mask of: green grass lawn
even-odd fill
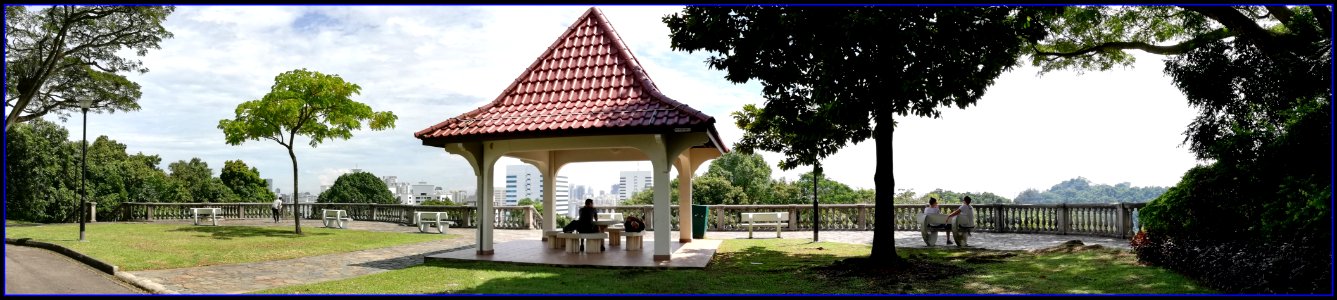
[[[34,240],[57,244],[117,266],[126,271],[162,269],[230,264],[287,259],[370,249],[461,237],[456,235],[381,232],[303,227],[303,236],[294,235],[292,226],[202,226],[171,224],[134,224],[100,223],[86,227],[86,242],[78,242],[78,224],[64,224],[10,227],[11,221],[6,221],[5,238],[30,238]]]
[[[1071,253],[1039,254],[982,250],[936,249],[899,249],[900,254],[913,260],[926,260],[966,269],[963,275],[935,280],[911,281],[892,284],[876,279],[860,277],[827,277],[812,269],[846,258],[868,256],[870,246],[787,239],[758,239],[754,240],[725,240],[708,268],[671,270],[615,269],[522,265],[488,262],[431,261],[423,265],[345,280],[279,288],[254,292],[260,294],[319,293],[404,294],[446,293],[467,294],[633,294],[818,293],[863,294],[903,293],[920,294],[1151,294],[1212,293],[1184,277],[1163,269],[1138,265],[1130,252],[1114,250],[1087,250]]]

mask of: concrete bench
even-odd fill
[[[950,224],[946,223],[948,218],[946,214],[930,214],[920,213],[918,217],[918,223],[920,224],[922,237],[927,246],[932,246],[936,244],[938,232],[946,231],[950,230]]]
[[[336,226],[340,229],[346,228],[348,222],[352,220],[348,215],[345,210],[322,209],[322,217],[325,228],[333,228]]]
[[[200,225],[200,218],[202,215],[206,218],[211,221],[213,226],[217,226],[219,220],[222,220],[222,215],[221,208],[191,208],[192,214],[194,221],[194,225]]]
[[[768,212],[766,213],[742,213],[741,215],[742,219],[740,225],[748,228],[749,238],[753,238],[753,227],[775,227],[777,235],[777,239],[781,237],[781,227],[787,227],[789,218],[788,212]]]
[[[637,251],[642,249],[643,242],[643,238],[644,230],[639,232],[625,232],[621,235],[626,237],[626,247],[625,247],[627,251]]]
[[[550,249],[562,249],[564,246],[565,240],[556,236],[560,234],[563,234],[563,232],[559,230],[555,230],[551,231],[544,231],[543,235],[543,239],[546,245]]]
[[[559,233],[553,236],[557,239],[564,240],[567,253],[575,253],[580,252],[581,244],[585,245],[584,253],[600,253],[604,251],[602,249],[603,241],[609,237],[606,233],[574,233]]]
[[[426,233],[428,227],[436,226],[438,233],[446,234],[446,230],[445,228],[455,224],[453,221],[447,220],[448,216],[447,212],[415,212],[414,221],[417,225],[420,231]]]

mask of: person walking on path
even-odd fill
[[[282,200],[280,198],[276,198],[272,203],[271,207],[272,211],[272,215],[275,223],[278,223],[280,220],[280,214],[283,204]]]

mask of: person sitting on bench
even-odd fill
[[[599,229],[593,221],[597,221],[597,209],[594,208],[593,199],[586,199],[585,204],[579,211],[579,216],[577,220],[571,222],[563,227],[563,232],[568,233],[575,231],[582,233],[598,233]],[[583,251],[585,245],[581,245],[581,250]],[[605,249],[601,242],[601,249]]]

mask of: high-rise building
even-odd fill
[[[627,200],[640,191],[650,188],[653,183],[650,171],[622,171],[620,174],[619,184],[617,190],[618,200]]]
[[[543,199],[543,178],[538,169],[530,165],[507,165],[504,205],[518,205],[519,200],[527,198],[541,203]],[[567,214],[569,210],[569,188],[566,176],[557,176],[555,180],[555,214]]]
[[[506,190],[504,187],[500,187],[494,186],[492,195],[493,197],[493,206],[500,206],[505,204],[506,194]]]
[[[467,193],[463,190],[453,190],[449,192],[451,197],[451,201],[457,204],[462,204],[469,201]],[[476,202],[476,200],[473,201]]]
[[[264,179],[266,186],[266,188],[272,190],[274,190],[276,187],[274,185],[273,179],[271,178],[266,178]]]
[[[412,204],[416,205],[429,200],[434,200],[438,199],[438,195],[436,186],[424,182],[420,182],[417,184],[411,185],[410,190],[411,200]]]

